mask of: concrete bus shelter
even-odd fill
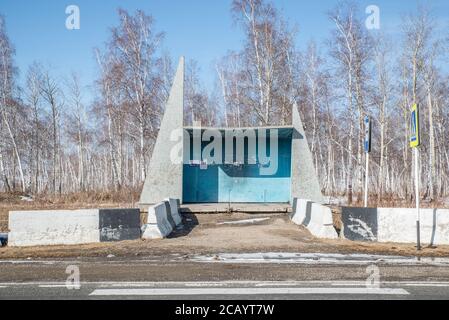
[[[250,203],[254,204],[285,203],[292,203],[294,198],[306,199],[321,203],[323,199],[313,163],[312,155],[309,148],[299,113],[296,105],[292,105],[292,126],[279,127],[221,128],[183,127],[184,94],[184,58],[181,57],[153,151],[140,201],[141,205],[155,204],[167,198],[180,199],[182,204],[205,203]],[[204,152],[210,141],[217,142],[218,138],[204,141],[204,133],[210,131],[222,136],[221,150],[210,153],[222,152],[223,162],[216,163],[204,157]],[[266,138],[265,151],[267,156],[276,151],[278,156],[275,173],[270,174],[261,174],[262,169],[270,165],[261,161],[259,151],[261,144]],[[238,148],[237,137],[225,140],[227,134],[240,134],[244,136],[241,144],[244,161],[235,161],[238,157]],[[194,135],[200,135],[200,143],[195,146]],[[249,147],[250,139],[256,140],[256,148]],[[275,149],[271,139],[276,134],[277,147]],[[228,141],[234,141],[234,146],[226,147]],[[173,158],[179,158],[176,162]]]

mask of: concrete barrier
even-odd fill
[[[171,216],[169,212],[169,206],[165,201],[156,205],[149,207],[148,212],[148,219],[147,224],[142,226],[142,239],[162,239],[168,236],[173,230],[172,224],[169,220],[169,216]]]
[[[293,201],[291,219],[294,223],[298,225],[302,225],[306,218],[306,212],[311,212],[312,201],[303,199],[296,199],[296,197]]]
[[[343,208],[342,213],[342,218],[344,226],[344,234],[347,239],[357,241],[372,241],[385,242],[408,243],[416,243],[417,238],[416,229],[416,209],[410,208],[374,208],[370,209],[360,208]],[[449,210],[431,209],[420,209],[421,221],[421,241],[423,245],[449,245]]]
[[[417,238],[416,227],[416,209],[402,209],[380,208],[377,215],[378,219],[378,233],[377,237],[379,242],[415,243]],[[421,223],[421,241],[423,244],[436,245],[449,245],[449,210],[429,209],[420,209]]]
[[[182,223],[182,218],[179,211],[180,211],[180,201],[177,199],[170,198],[165,200],[165,201],[169,203],[170,210],[170,214],[175,224],[175,226],[180,226]]]
[[[62,210],[40,211],[11,211],[9,214],[9,225],[8,246],[32,246],[55,245],[69,245],[95,243],[106,241],[116,241],[136,239],[140,238],[140,213],[138,209],[117,209],[113,210],[103,209],[91,209],[87,210]]]
[[[171,210],[169,200],[161,202],[165,205],[165,210],[167,217],[167,219],[171,226],[172,230],[176,229],[176,224],[171,214]]]
[[[53,245],[70,245],[100,242],[99,217],[99,211],[94,209],[92,210],[84,210],[38,211],[13,211],[9,213],[9,229],[8,246],[30,246]]]
[[[294,199],[293,212],[291,216],[291,219],[295,224],[302,225],[310,231],[312,235],[319,238],[336,239],[339,237],[333,225],[332,212],[330,208],[314,202],[308,200],[300,199]]]
[[[343,207],[341,211],[342,213],[343,233],[345,238],[354,241],[377,241],[378,231],[378,216],[377,209],[368,208]]]
[[[105,242],[131,240],[139,239],[141,235],[140,232],[140,209],[99,209],[100,242]]]

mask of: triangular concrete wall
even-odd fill
[[[310,200],[319,203],[323,203],[324,201],[318,179],[313,162],[313,158],[307,141],[305,133],[300,116],[296,103],[293,105],[292,118],[292,125],[294,129],[292,145],[292,187],[291,191],[292,195],[292,202],[294,198]]]
[[[172,138],[182,133],[183,127],[184,86],[184,58],[181,57],[178,67],[166,106],[155,146],[154,147],[146,178],[140,200],[140,204],[154,204],[162,201],[167,198],[182,199],[182,171],[183,165],[182,161],[174,162],[171,158],[171,154],[179,145],[180,141]]]

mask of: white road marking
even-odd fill
[[[415,287],[449,287],[449,284],[439,283],[435,284],[421,283],[414,284],[410,283],[408,283],[404,285],[406,286]]]
[[[362,282],[354,282],[340,283],[336,282],[338,283],[332,283],[332,286],[346,286],[350,287],[359,286],[366,286],[366,281]]]
[[[96,289],[89,296],[185,296],[208,295],[339,295],[349,295],[353,294],[360,295],[409,295],[409,292],[400,288],[395,289],[387,288],[141,288],[137,289]]]
[[[48,261],[30,260],[0,260],[0,264],[37,264],[50,265],[58,263],[60,263],[63,261]],[[66,263],[70,264],[70,262],[68,262]]]
[[[65,284],[54,284],[52,285],[40,285],[37,287],[42,288],[63,288],[68,286]]]
[[[198,281],[178,282],[174,281],[160,282],[149,281],[139,282],[112,282],[114,281],[81,282],[81,286],[92,286],[106,288],[116,288],[157,287],[161,288],[174,287],[218,287],[228,286],[269,287],[282,287],[327,286],[343,287],[346,286],[366,286],[366,281],[335,281],[323,280],[321,281]],[[437,282],[439,281],[382,281],[381,284],[385,287],[397,286],[422,287],[449,287],[449,282],[445,281]],[[0,287],[21,287],[25,286],[42,287],[62,287],[66,286],[66,282],[1,282]]]

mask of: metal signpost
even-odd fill
[[[364,120],[365,130],[364,148],[366,155],[366,161],[365,182],[365,189],[364,206],[368,208],[368,191],[369,169],[369,155],[371,151],[371,121],[369,116],[366,116]]]
[[[421,250],[420,235],[420,206],[419,183],[419,147],[421,143],[420,134],[419,111],[419,106],[416,104],[414,104],[411,110],[411,126],[410,147],[414,149],[415,167],[415,189],[416,211],[416,215],[417,237],[417,250]]]

